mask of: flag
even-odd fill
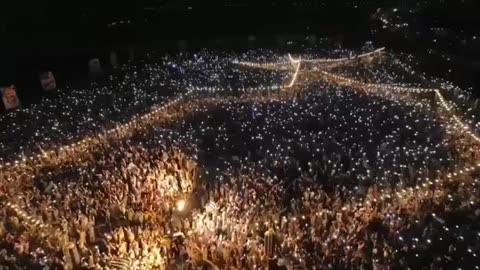
[[[0,88],[1,90],[3,103],[6,110],[8,110],[15,109],[20,107],[20,102],[17,96],[16,88],[13,85],[9,87]]]
[[[110,54],[110,60],[111,66],[115,68],[118,67],[118,60],[117,53],[113,51],[111,51]]]
[[[50,71],[46,71],[48,72],[42,72],[39,77],[40,77],[40,82],[43,90],[46,91],[51,91],[56,89],[56,81],[54,76],[52,72]]]
[[[94,74],[102,72],[101,71],[101,67],[100,60],[97,58],[89,60],[88,64],[90,73]]]

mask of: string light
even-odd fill
[[[321,59],[305,59],[301,61],[311,63],[336,63],[348,61],[355,60],[367,57],[383,52],[385,49],[384,47],[365,53],[361,54],[351,57],[336,58],[332,59],[327,58]],[[289,61],[283,61],[267,63],[258,63],[243,61],[233,61],[234,65],[235,64],[241,65],[249,67],[267,69],[278,69],[280,65],[281,67],[290,63],[297,64],[300,60],[298,59],[294,60],[289,53],[288,55]]]

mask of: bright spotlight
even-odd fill
[[[183,200],[178,201],[177,204],[177,210],[179,211],[183,211],[185,207],[186,202],[184,201],[186,200],[181,199]]]

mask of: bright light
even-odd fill
[[[178,201],[177,204],[177,210],[179,211],[183,211],[185,207],[186,202],[184,201],[186,200],[181,199],[183,200]]]
[[[293,86],[294,85],[297,78],[298,73],[300,68],[301,62],[302,61],[301,58],[300,58],[296,60],[292,58],[290,54],[289,55],[290,60],[291,58],[292,63],[297,63],[297,65],[296,70],[291,81],[289,85],[286,86],[286,88],[289,88]]]

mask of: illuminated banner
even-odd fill
[[[11,85],[13,86],[1,88],[2,98],[4,105],[5,109],[8,110],[14,109],[20,107],[20,103],[18,98],[17,95],[15,86]]]
[[[93,73],[100,73],[101,71],[101,67],[100,60],[97,58],[93,59],[91,59],[88,63],[90,72]]]
[[[52,72],[48,71],[49,72],[44,72],[40,74],[40,82],[43,90],[46,91],[52,91],[56,89],[56,81],[54,76]]]

